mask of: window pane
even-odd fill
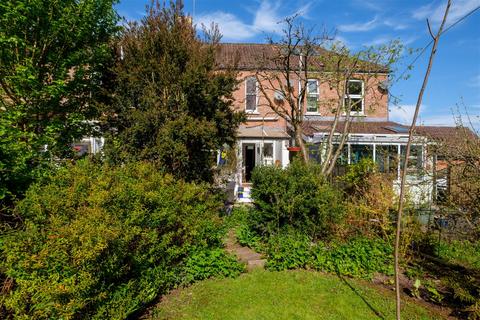
[[[341,165],[339,166],[346,165],[348,162],[348,145],[345,144],[343,147],[342,151],[337,159],[337,165]],[[338,150],[338,146],[339,145],[335,144],[333,146],[333,154]]]
[[[310,161],[320,164],[321,162],[321,156],[320,147],[322,147],[318,144],[310,144],[309,146],[308,144],[309,160]]]
[[[352,144],[351,147],[351,155],[350,153],[351,159],[351,163],[356,163],[365,158],[373,158],[373,146],[371,145],[358,145]]]
[[[363,110],[363,99],[361,98],[349,98],[351,99],[345,98],[345,105],[348,110],[349,108],[351,112],[362,112]],[[350,102],[350,105],[347,104]]]
[[[256,94],[256,84],[257,82],[255,78],[248,78],[246,82],[246,90],[247,94]]]
[[[348,89],[347,93],[351,95],[362,95],[362,81],[355,81],[349,80],[348,86],[347,90]]]
[[[256,95],[247,95],[246,100],[246,110],[251,111],[257,110],[256,109]]]
[[[380,172],[387,173],[395,173],[397,170],[398,158],[398,150],[397,146],[393,145],[376,145],[376,154],[375,156],[377,165]]]
[[[273,158],[273,143],[264,143],[264,147],[263,149],[264,153],[264,157],[271,158]]]
[[[310,93],[317,93],[318,91],[317,81],[315,80],[310,80],[308,81],[307,92]]]
[[[308,96],[307,99],[307,111],[310,112],[317,112],[317,96]]]
[[[416,145],[412,145],[411,148],[409,157],[409,161],[407,171],[407,175],[412,176],[416,175],[419,176],[421,175],[423,167],[423,155],[422,146]],[[401,169],[403,170],[404,166],[406,150],[406,146],[401,146]]]

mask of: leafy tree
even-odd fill
[[[118,162],[141,160],[153,161],[161,170],[174,174],[178,179],[211,181],[215,151],[225,144],[232,145],[235,140],[235,131],[243,118],[241,114],[232,111],[231,106],[233,101],[232,92],[237,84],[236,75],[233,71],[216,71],[214,55],[220,37],[217,29],[206,33],[205,39],[199,39],[190,19],[182,11],[182,6],[171,3],[167,7],[156,2],[148,9],[148,15],[139,23],[130,23],[124,31],[118,44],[119,55],[114,71],[116,77],[113,103],[109,111],[110,137],[107,141],[106,152],[108,159]]]
[[[71,150],[71,142],[92,131],[92,123],[88,122],[97,116],[97,103],[103,96],[101,88],[103,71],[112,57],[109,42],[117,30],[118,16],[113,8],[114,0],[27,0],[23,1],[8,0],[0,2],[0,187],[0,205],[8,205],[14,197],[22,194],[26,188],[38,175],[38,169],[49,159],[67,156]]]

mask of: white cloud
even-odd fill
[[[375,16],[372,20],[362,23],[343,24],[338,26],[337,29],[342,32],[365,32],[373,30],[380,27],[387,27],[396,31],[404,30],[410,27],[409,25],[402,22],[397,21],[394,19]]]
[[[446,113],[432,112],[427,105],[421,105],[420,114],[417,120],[417,125],[446,126],[454,126],[457,124],[459,115],[451,111]],[[411,105],[389,106],[389,120],[406,125],[411,125],[415,109],[415,105],[409,104]],[[480,117],[471,113],[470,118],[471,124],[476,128],[480,128]],[[463,113],[462,118],[465,125],[469,125],[469,121]]]
[[[394,106],[390,106],[389,111],[389,118],[391,121],[398,122],[402,124],[411,124],[413,117],[415,109],[415,105],[402,105],[396,106],[398,105]]]
[[[223,39],[232,40],[244,40],[252,37],[256,35],[256,30],[253,29],[251,25],[246,24],[240,20],[233,14],[232,14],[219,11],[203,15],[197,16],[195,23],[209,27],[213,22],[217,24],[223,36]]]
[[[375,18],[367,22],[363,23],[344,24],[337,27],[338,30],[344,32],[362,32],[369,31],[375,28],[379,25],[377,18],[376,16]]]
[[[414,11],[412,15],[415,19],[419,20],[423,20],[428,18],[433,24],[438,24],[442,21],[444,14],[446,3],[436,6],[432,2],[430,4],[420,7]],[[480,0],[456,0],[458,1],[453,1],[449,12],[447,21],[447,25],[453,23],[466,14],[479,6],[480,6]]]
[[[252,23],[247,23],[241,20],[240,18],[233,14],[222,11],[217,11],[212,13],[202,14],[195,17],[195,22],[199,25],[203,24],[207,26],[210,26],[212,22],[217,23],[224,40],[237,41],[246,40],[254,37],[262,33],[274,33],[279,34],[282,30],[281,20],[284,18],[280,13],[281,1],[262,0],[259,6],[253,13],[253,19]],[[300,7],[292,13],[305,18],[309,10],[311,3],[308,3]]]
[[[388,36],[379,36],[381,37],[377,37],[363,44],[366,46],[377,46],[386,44],[393,40],[393,38]]]
[[[382,21],[384,25],[391,28],[396,31],[404,30],[410,27],[408,26],[410,25],[396,21],[390,19],[386,19]]]
[[[281,32],[281,26],[278,24],[281,19],[278,12],[280,6],[280,2],[273,4],[268,1],[262,1],[258,9],[255,14],[255,18],[252,27],[258,32],[270,32],[277,33]]]

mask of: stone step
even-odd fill
[[[266,259],[259,259],[255,260],[249,260],[247,263],[247,270],[250,271],[254,270],[255,269],[264,269],[266,261]]]

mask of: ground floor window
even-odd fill
[[[353,144],[351,145],[350,146],[350,163],[358,163],[361,159],[368,158],[373,159],[373,145]]]
[[[379,171],[383,173],[393,173],[397,172],[398,164],[398,145],[376,145],[375,159],[378,167]]]
[[[423,172],[423,149],[421,145],[412,145],[410,149],[409,160],[407,170],[407,176],[421,176]],[[401,160],[400,169],[403,170],[404,166],[406,151],[406,146],[402,144],[401,149]]]
[[[263,144],[263,164],[266,165],[273,165],[274,163],[274,144],[269,142]]]
[[[393,144],[383,143],[354,143],[350,142],[344,144],[342,151],[336,162],[336,166],[344,166],[348,164],[353,164],[358,163],[361,159],[370,158],[376,163],[380,172],[396,174],[398,178],[403,167],[406,150],[406,145],[398,143]],[[423,145],[412,145],[409,160],[409,164],[407,170],[407,176],[411,178],[420,178],[424,172],[424,156]],[[320,163],[322,154],[320,144],[309,145],[310,160]],[[332,153],[335,153],[338,148],[338,144],[334,144]]]

